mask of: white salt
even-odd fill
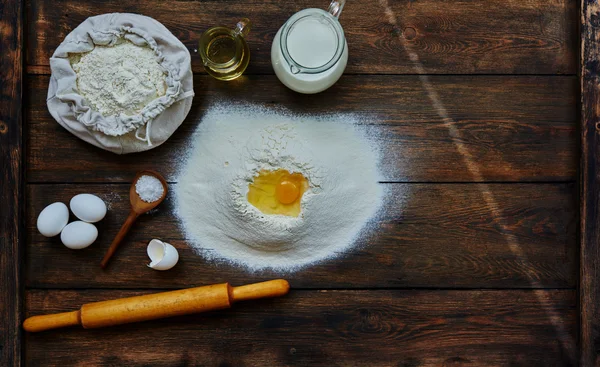
[[[136,192],[144,202],[152,203],[160,199],[164,192],[164,188],[161,181],[155,177],[150,175],[143,175],[137,180],[136,185]]]

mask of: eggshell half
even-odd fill
[[[71,223],[70,223],[65,227],[61,233],[61,242],[67,247],[71,249],[82,249],[89,246],[97,239],[98,231],[94,225],[83,221],[76,221]]]
[[[46,237],[52,237],[58,235],[68,223],[69,217],[69,211],[66,205],[61,202],[56,202],[45,207],[40,213],[37,220],[37,228],[42,235]]]
[[[156,270],[168,270],[175,266],[179,258],[178,253],[175,247],[168,243],[161,241],[157,239],[152,239],[148,245],[147,249],[147,253],[151,260],[151,263],[147,266]]]
[[[106,205],[103,200],[96,196],[91,194],[80,194],[73,197],[70,202],[70,206],[71,210],[76,217],[85,222],[94,223],[103,219],[107,211]]]

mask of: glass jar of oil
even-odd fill
[[[232,80],[242,75],[249,63],[250,57],[249,48],[245,39],[251,28],[251,23],[246,17],[238,22],[235,29],[231,29],[226,27],[213,27],[204,32],[201,37],[199,43],[199,52],[203,62],[204,67],[208,74],[220,80]]]

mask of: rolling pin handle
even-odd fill
[[[230,287],[229,295],[231,303],[239,301],[249,300],[282,296],[288,293],[290,287],[288,282],[282,278],[274,280],[237,287]]]
[[[39,332],[58,328],[81,325],[80,309],[76,311],[55,314],[35,316],[27,318],[24,322],[23,325],[24,330],[31,332]]]

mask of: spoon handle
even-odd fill
[[[110,246],[101,263],[101,267],[104,268],[106,267],[109,261],[124,238],[137,218],[138,218],[139,214],[132,210],[124,223],[112,242]]]

